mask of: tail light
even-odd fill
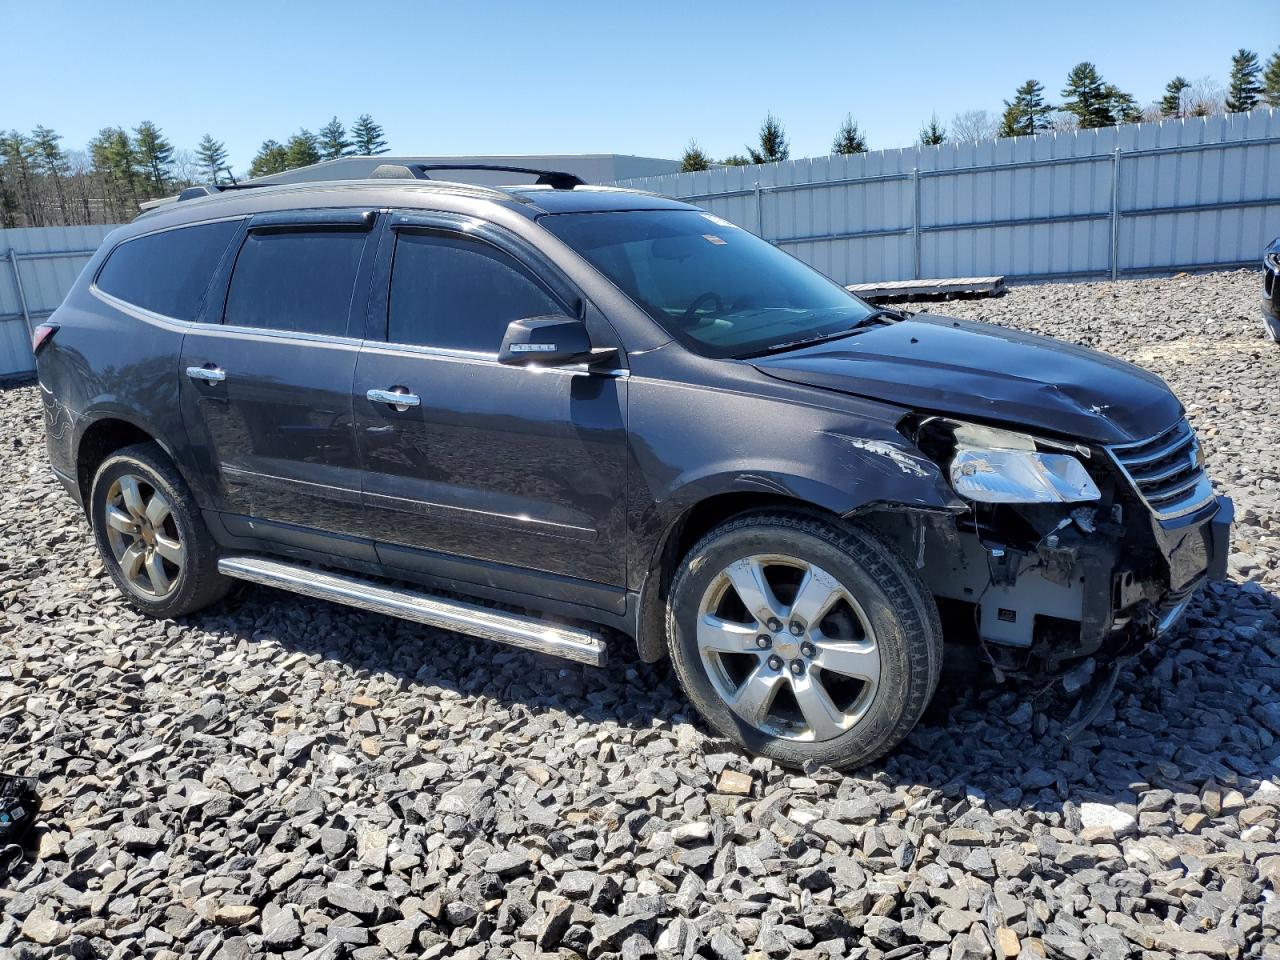
[[[58,324],[47,323],[36,326],[32,333],[32,350],[33,354],[37,354],[53,337],[59,328]]]

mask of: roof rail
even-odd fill
[[[370,175],[370,179],[406,179],[431,180],[430,171],[487,171],[517,173],[536,176],[535,184],[548,186],[560,190],[570,190],[577,186],[586,185],[586,181],[572,173],[510,165],[471,163],[450,164],[446,163],[410,163],[406,164],[380,164]]]
[[[175,199],[179,202],[209,196],[214,196],[226,191],[250,189],[269,185],[249,182],[244,183],[222,184],[203,184],[191,186],[183,189]]]

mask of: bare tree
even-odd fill
[[[987,110],[969,110],[955,115],[950,124],[950,137],[953,142],[970,143],[996,138],[1000,125],[998,119]]]
[[[1223,86],[1211,76],[1206,75],[1192,81],[1184,93],[1186,108],[1186,115],[1199,117],[1220,115],[1225,111],[1226,92]]]
[[[194,151],[182,147],[174,151],[171,162],[171,179],[174,186],[180,188],[192,185],[200,181],[204,175],[205,169],[204,164]]]

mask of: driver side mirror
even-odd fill
[[[585,325],[579,320],[562,316],[544,316],[514,320],[509,324],[497,358],[500,363],[511,365],[535,364],[552,365],[563,365],[582,362],[592,364],[614,359],[617,352],[614,348],[593,349]]]

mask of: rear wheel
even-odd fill
[[[693,703],[716,730],[750,750],[791,766],[822,762],[840,768],[869,762],[893,748],[915,726],[933,692],[941,668],[942,642],[935,603],[918,578],[891,546],[867,529],[802,515],[767,513],[739,517],[712,531],[690,551],[673,581],[668,611],[668,639],[673,665]]]
[[[109,456],[97,469],[90,493],[90,517],[99,552],[109,573],[132,606],[152,617],[177,617],[200,609],[225,595],[233,581],[218,574],[216,548],[185,482],[160,448],[154,442],[127,447]]]

